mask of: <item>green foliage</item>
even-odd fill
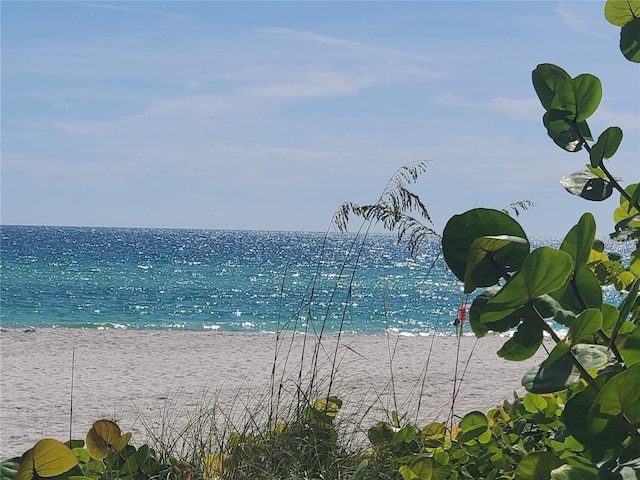
[[[335,427],[335,420],[342,406],[342,400],[334,396],[328,396],[319,399],[301,408],[299,413],[290,421],[259,429],[254,432],[237,432],[231,433],[229,440],[221,451],[209,455],[205,461],[205,480],[264,478],[272,479],[287,478],[338,478],[344,470],[353,472],[353,478],[365,478],[368,462],[353,455],[346,454],[340,444],[338,434]]]
[[[605,17],[611,24],[621,27],[620,44],[620,49],[623,55],[630,61],[640,63],[640,1],[636,0],[608,0],[605,5]]]
[[[191,472],[189,467],[172,459],[162,464],[154,452],[147,444],[137,449],[129,444],[131,433],[122,435],[118,425],[108,420],[98,420],[87,434],[86,442],[81,440],[71,440],[65,444],[53,439],[40,440],[19,459],[10,459],[0,464],[3,480],[36,480],[44,478],[59,480],[110,480],[114,479],[133,480],[149,480],[153,478],[163,477],[169,480],[187,480],[191,478]]]
[[[571,154],[585,149],[589,157],[588,169],[565,176],[560,182],[571,194],[593,201],[603,201],[618,192],[621,198],[613,213],[615,225],[614,240],[636,240],[636,248],[627,260],[614,253],[605,253],[604,243],[595,239],[596,226],[592,215],[587,213],[569,231],[559,249],[543,246],[532,251],[517,248],[526,236],[515,220],[501,219],[499,212],[478,208],[451,218],[442,237],[443,254],[453,273],[463,282],[466,294],[485,286],[472,302],[469,321],[476,336],[517,329],[497,354],[513,362],[529,358],[538,350],[546,333],[556,344],[544,362],[526,373],[521,383],[529,392],[521,404],[517,398],[508,415],[515,422],[493,429],[490,416],[471,411],[451,434],[452,441],[467,447],[477,442],[481,450],[466,449],[465,454],[474,461],[455,470],[463,478],[557,479],[640,478],[640,296],[640,190],[637,183],[623,189],[605,164],[616,154],[624,135],[617,125],[605,129],[594,144],[587,120],[596,112],[602,98],[601,80],[589,73],[573,77],[557,65],[541,64],[532,73],[533,86],[545,111],[543,123],[552,142]],[[640,62],[640,1],[609,0],[604,9],[608,21],[622,28],[621,49],[627,59]],[[618,307],[602,303],[602,288],[610,284],[626,296]],[[505,456],[505,446],[521,455],[513,463],[495,463]],[[559,325],[569,327],[563,339],[554,328]],[[494,434],[501,431],[503,444],[494,444]]]

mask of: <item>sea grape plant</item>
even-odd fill
[[[186,464],[172,459],[162,463],[155,452],[147,445],[136,448],[130,444],[131,433],[123,434],[117,424],[109,420],[97,420],[87,434],[85,440],[73,440],[63,443],[54,439],[46,438],[39,441],[20,457],[9,459],[0,463],[2,480],[38,480],[42,479],[61,480],[149,480],[153,478],[165,478],[169,480],[186,480],[191,478],[191,470]]]
[[[451,270],[463,284],[467,294],[483,289],[475,298],[470,309],[470,325],[476,336],[516,329],[498,353],[504,359],[516,361],[532,357],[542,345],[546,334],[555,344],[544,362],[525,374],[521,384],[531,393],[557,395],[561,392],[563,400],[558,410],[561,423],[557,428],[583,452],[579,457],[549,456],[548,452],[533,452],[522,458],[515,472],[515,478],[605,478],[640,479],[640,240],[640,189],[637,182],[624,189],[607,165],[623,140],[622,128],[611,126],[594,139],[587,121],[597,110],[602,97],[602,84],[595,75],[583,74],[573,77],[556,65],[540,64],[532,72],[533,86],[544,109],[543,122],[548,135],[557,146],[570,153],[585,151],[589,160],[585,170],[567,175],[560,181],[567,191],[590,201],[603,201],[618,192],[620,200],[613,213],[615,231],[609,236],[614,240],[635,242],[635,248],[626,260],[618,253],[605,254],[604,243],[595,239],[596,225],[592,215],[586,212],[569,231],[558,248],[544,246],[531,250],[528,240],[517,221],[502,212],[486,209],[475,209],[449,219],[442,236],[443,255]],[[609,0],[605,8],[606,19],[622,27],[621,50],[627,59],[639,62],[638,44],[640,2]],[[611,284],[619,291],[622,299],[617,306],[603,302],[602,287]],[[525,471],[538,472],[530,477]]]

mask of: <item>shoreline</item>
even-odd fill
[[[84,438],[94,421],[104,418],[117,420],[123,431],[133,432],[132,442],[138,446],[149,440],[147,428],[158,429],[171,418],[178,424],[211,407],[236,423],[264,413],[270,398],[271,384],[282,392],[282,406],[291,405],[300,385],[307,386],[311,376],[317,382],[317,396],[326,395],[330,383],[331,393],[345,401],[339,417],[360,421],[365,429],[382,420],[393,410],[419,424],[446,420],[451,411],[455,374],[461,380],[453,414],[462,416],[472,410],[485,411],[513,398],[513,392],[524,393],[519,381],[528,369],[545,358],[543,349],[526,362],[509,362],[497,356],[496,352],[508,338],[501,336],[476,337],[444,335],[416,336],[375,334],[326,334],[313,362],[315,341],[313,335],[270,334],[242,332],[141,330],[99,330],[45,328],[36,330],[4,329],[0,334],[0,459],[20,455],[41,438],[50,437],[64,441],[69,438],[71,404],[73,408],[72,438]]]

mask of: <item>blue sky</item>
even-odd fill
[[[597,204],[569,196],[558,183],[561,176],[585,167],[586,153],[565,154],[550,141],[541,122],[542,111],[531,84],[531,71],[540,63],[556,63],[573,75],[590,72],[602,79],[605,98],[589,123],[595,136],[613,124],[625,130],[624,141],[609,169],[632,184],[640,175],[640,106],[638,92],[640,69],[623,58],[618,49],[619,29],[605,22],[602,2],[212,2],[2,2],[2,224],[15,224],[325,231],[336,208],[345,200],[366,203],[375,201],[391,174],[404,163],[428,159],[434,161],[414,188],[427,205],[439,232],[451,215],[479,206],[500,208],[519,200],[534,200],[537,205],[519,219],[530,235],[565,235],[567,222],[576,222],[584,211],[595,212],[601,236],[612,230],[611,213],[618,199]]]

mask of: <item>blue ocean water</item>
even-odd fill
[[[410,333],[454,332],[451,324],[460,301],[461,285],[445,268],[436,239],[425,244],[418,258],[412,259],[405,247],[396,245],[393,235],[376,234],[368,236],[291,232],[175,230],[151,229],[2,226],[0,279],[2,288],[0,322],[3,327],[43,327],[220,330],[227,331],[275,331],[281,328],[343,330],[365,333],[376,333],[389,329]]]
[[[424,243],[418,257],[412,260],[405,246],[397,245],[393,235],[377,234],[366,236],[296,232],[222,231],[151,229],[1,226],[1,292],[0,325],[5,328],[42,327],[215,330],[264,332],[282,329],[337,331],[341,329],[359,333],[377,333],[389,330],[410,334],[455,334],[453,322],[462,294],[461,283],[446,269],[437,238]]]

